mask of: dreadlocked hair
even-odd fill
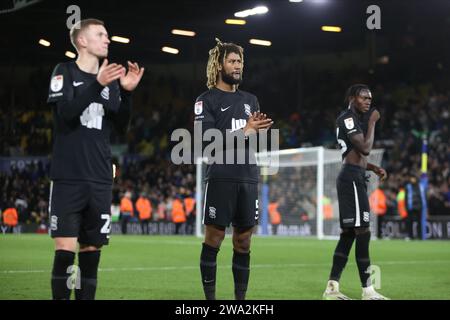
[[[361,91],[368,90],[370,91],[369,87],[367,85],[363,84],[354,84],[348,88],[345,97],[345,103],[347,103],[347,105],[350,101],[350,97],[354,97],[358,96],[361,92]]]
[[[222,43],[217,37],[215,39],[217,43],[215,47],[209,50],[209,56],[206,73],[207,77],[207,87],[210,89],[216,86],[218,74],[219,74],[219,66],[223,65],[224,62],[229,53],[235,53],[239,55],[241,59],[242,63],[242,69],[244,63],[243,52],[243,48],[233,43]]]

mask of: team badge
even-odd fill
[[[245,113],[249,116],[251,116],[251,106],[247,104],[244,104],[244,109]]]
[[[201,101],[199,101],[195,103],[195,106],[194,111],[196,115],[198,115],[202,114],[203,110],[203,102]]]
[[[369,212],[363,212],[363,221],[365,222],[369,222]]]
[[[63,75],[56,75],[51,79],[51,83],[50,85],[51,89],[53,92],[57,92],[61,90],[63,87]]]
[[[209,216],[211,219],[215,219],[216,217],[216,208],[214,207],[209,207]]]
[[[348,119],[344,119],[345,127],[349,130],[353,129],[354,127],[354,123],[353,118],[346,118]]]

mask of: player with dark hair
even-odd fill
[[[203,208],[203,222],[205,226],[205,237],[201,252],[200,263],[201,278],[206,299],[213,301],[216,297],[216,265],[217,255],[225,235],[225,230],[232,222],[233,228],[233,247],[232,270],[234,279],[235,299],[241,300],[245,299],[248,285],[250,270],[250,246],[251,236],[258,221],[258,196],[257,192],[258,174],[257,166],[249,161],[244,164],[230,163],[211,163],[207,165],[205,197]],[[253,95],[237,88],[242,81],[243,64],[244,60],[242,47],[232,43],[223,43],[216,39],[217,45],[209,51],[209,58],[207,66],[207,86],[209,90],[200,95],[197,99],[195,105],[195,125],[202,125],[203,133],[212,128],[220,130],[224,137],[231,132],[248,141],[248,137],[255,134],[261,129],[269,129],[273,122],[260,112],[258,99]],[[247,160],[251,151],[247,144],[245,150]]]
[[[373,146],[376,122],[380,119],[379,111],[371,107],[372,95],[368,86],[361,84],[356,84],[349,88],[346,95],[346,101],[348,105],[348,109],[342,112],[337,119],[337,140],[341,148],[342,153],[343,165],[336,182],[339,206],[340,223],[342,230],[333,258],[333,263],[329,279],[323,298],[330,300],[351,300],[339,291],[339,281],[348,259],[348,255],[354,242],[356,261],[362,286],[362,300],[386,300],[387,298],[376,292],[371,283],[369,269],[370,265],[369,250],[370,233],[369,224],[370,212],[366,183],[366,170],[372,171],[384,181],[388,176],[385,170],[368,162],[367,157],[371,151]]]
[[[77,61],[60,63],[55,67],[51,79],[48,101],[53,107],[54,129],[54,143],[50,175],[51,180],[49,208],[51,237],[55,240],[55,253],[51,281],[53,299],[70,299],[71,289],[70,278],[78,240],[79,246],[78,255],[79,281],[75,291],[75,299],[94,299],[97,285],[97,273],[100,257],[100,248],[109,243],[113,174],[110,144],[110,133],[114,126],[119,132],[125,132],[129,123],[131,108],[131,93],[141,80],[144,70],[135,63],[128,62],[128,72],[122,65],[114,63],[109,64],[107,59],[109,40],[107,32],[102,21],[95,19],[86,19],[75,24],[70,32],[71,41],[78,53]],[[99,59],[104,59],[100,66]]]

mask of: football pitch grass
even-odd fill
[[[102,250],[99,275],[99,284],[96,299],[188,300],[204,298],[200,282],[199,259],[202,239],[188,236],[132,236],[112,235],[110,245]],[[330,270],[332,255],[337,241],[286,237],[256,237],[252,239],[250,280],[247,299],[302,300],[321,299]],[[371,243],[371,264],[378,266],[381,272],[381,293],[393,299],[450,299],[450,241],[433,241],[378,240]],[[50,274],[53,257],[53,241],[46,235],[0,235],[0,299],[47,299],[51,298],[50,283]],[[217,286],[217,299],[233,299],[233,280],[231,268],[232,249],[231,240],[227,236],[218,255]],[[341,279],[341,291],[354,299],[360,299],[361,292],[353,248],[346,268]]]

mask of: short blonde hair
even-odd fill
[[[78,35],[79,37],[80,32],[84,30],[91,25],[100,25],[104,26],[104,22],[100,20],[91,18],[87,19],[85,19],[79,21],[73,25],[70,31],[70,39],[73,46],[78,50],[77,41]]]

